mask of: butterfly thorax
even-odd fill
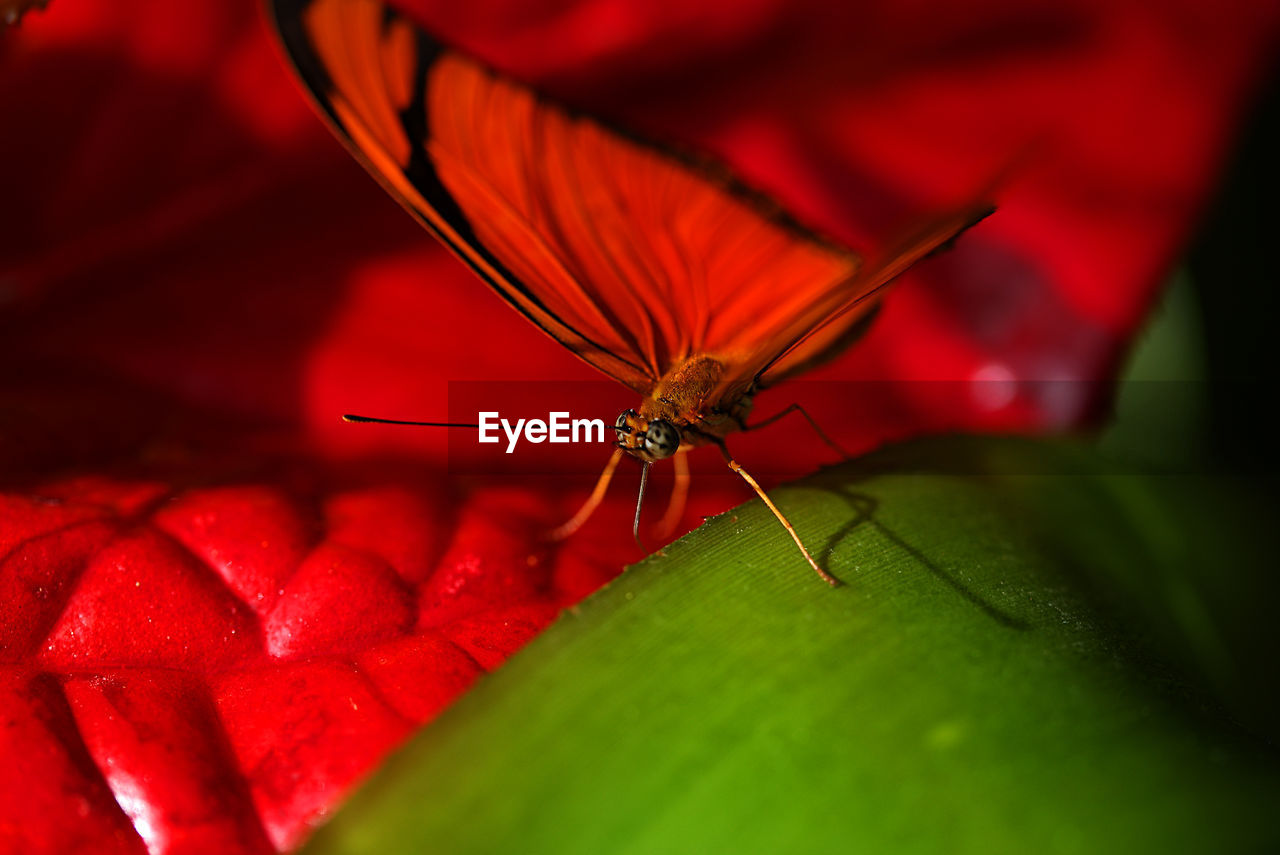
[[[695,355],[683,361],[664,375],[638,409],[625,411],[617,420],[618,446],[644,461],[667,458],[682,448],[695,447],[719,440],[732,431],[741,427],[751,407],[750,394],[735,394],[726,399],[723,393],[724,364],[707,355]]]

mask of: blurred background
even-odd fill
[[[1277,360],[1267,355],[1268,320],[1278,308],[1275,284],[1280,281],[1280,271],[1267,239],[1280,225],[1273,199],[1280,186],[1267,160],[1280,142],[1280,79],[1273,68],[1251,106],[1205,212],[1196,221],[1195,232],[1130,356],[1115,415],[1120,421],[1105,439],[1116,451],[1140,459],[1205,462],[1266,480],[1275,474],[1276,448],[1263,403],[1277,386]]]
[[[669,143],[712,153],[812,225],[871,254],[901,226],[982,190],[1000,173],[999,213],[903,280],[865,341],[805,380],[869,385],[840,397],[818,388],[805,403],[826,414],[847,446],[861,450],[902,435],[960,429],[1056,432],[1106,423],[1114,380],[1171,281],[1181,283],[1166,306],[1181,337],[1156,339],[1139,377],[1207,380],[1205,441],[1221,457],[1240,454],[1239,431],[1262,429],[1242,384],[1269,371],[1273,361],[1251,349],[1274,298],[1264,236],[1274,224],[1264,154],[1274,139],[1275,4],[1073,2],[1046,7],[991,1],[962,9],[925,0],[904,4],[747,3],[491,2],[465,7],[414,0],[403,8],[445,38],[562,99]],[[391,454],[444,462],[447,439],[435,432],[354,430],[336,420],[341,411],[433,419],[447,408],[449,382],[597,381],[598,376],[503,306],[396,208],[313,118],[253,3],[195,3],[179,9],[135,2],[54,4],[2,35],[0,106],[5,117],[0,283],[9,447],[23,448],[14,465],[96,444],[138,447],[176,407],[228,429],[274,430],[327,455]],[[821,461],[800,424],[744,450],[793,475]],[[761,414],[805,397],[800,386],[761,397]]]

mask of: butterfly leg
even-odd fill
[[[554,541],[564,540],[578,530],[591,516],[601,503],[618,465],[624,454],[623,449],[616,449],[598,479],[593,491],[576,513],[566,522],[548,533],[547,538]]]
[[[793,526],[772,501],[751,475],[734,460],[723,443],[718,446],[730,469],[744,479],[780,522],[790,535],[808,563],[824,582],[833,587],[841,586],[841,582],[818,565],[802,542]]]
[[[798,403],[794,403],[781,411],[757,423],[748,425],[744,423],[740,426],[744,432],[757,430],[774,423],[793,412],[799,412],[808,422],[815,432],[823,442],[835,451],[845,460],[849,460],[853,457],[838,444],[828,436],[807,411]]]
[[[657,527],[657,536],[663,541],[676,529],[683,517],[687,502],[690,479],[690,470],[686,453],[677,453],[672,460],[674,468],[674,482],[667,508]]]

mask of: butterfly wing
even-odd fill
[[[440,87],[435,67],[447,54],[406,19],[374,0],[268,0],[268,8],[287,52],[322,115],[352,153],[410,213],[527,318],[591,364],[644,394],[655,382],[641,355],[630,344],[628,331],[593,315],[573,294],[550,305],[542,298],[557,295],[527,286],[505,262],[519,254],[503,251],[530,229],[515,230],[506,242],[482,238],[441,177],[436,160],[443,153],[435,143],[434,126],[448,123],[428,113],[429,89]],[[483,109],[481,104],[466,102],[461,91],[456,106],[432,101],[430,106],[448,115]],[[586,324],[570,310],[577,307],[593,318]]]
[[[861,258],[802,228],[718,169],[643,143],[564,108],[446,48],[378,0],[269,0],[280,35],[300,75],[340,138],[406,207],[518,310],[587,361],[645,395],[674,366],[696,354],[710,355],[727,367],[725,383],[748,383],[797,348],[803,356],[865,310],[887,268],[861,276]]]
[[[846,284],[843,299],[836,305],[824,308],[817,322],[794,339],[781,342],[782,348],[768,349],[744,369],[754,372],[754,387],[759,388],[770,386],[826,360],[843,350],[864,333],[874,314],[883,291],[918,261],[949,247],[961,234],[994,212],[995,208],[983,201],[940,216],[893,244],[877,258],[877,263],[866,264]]]

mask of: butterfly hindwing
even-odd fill
[[[843,304],[833,308],[824,319],[779,350],[756,371],[754,387],[761,388],[775,384],[841,352],[864,333],[874,317],[880,294],[903,273],[923,258],[948,249],[962,233],[990,215],[996,209],[982,201],[938,217],[894,243],[871,264],[865,265],[849,284],[847,298]]]

